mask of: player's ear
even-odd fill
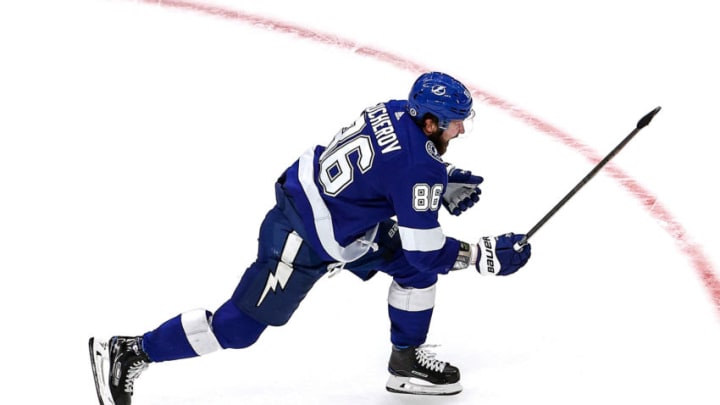
[[[438,124],[431,118],[426,118],[425,117],[423,130],[425,134],[429,136],[430,135],[434,133],[438,130]]]

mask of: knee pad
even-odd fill
[[[217,310],[212,318],[212,328],[219,344],[224,348],[231,348],[238,349],[250,346],[256,342],[267,326],[266,324],[257,321],[238,309],[232,302],[228,301]]]

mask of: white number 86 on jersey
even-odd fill
[[[432,186],[427,184],[419,183],[413,187],[413,210],[422,212],[430,210],[435,211],[439,209],[443,190],[442,184],[436,184]]]

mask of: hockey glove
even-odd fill
[[[514,273],[526,264],[531,255],[531,247],[529,243],[523,246],[522,251],[516,251],[513,246],[521,240],[526,235],[509,233],[495,237],[482,237],[479,242],[478,247],[478,259],[476,266],[479,273],[483,275],[493,275],[502,276],[509,275]]]
[[[453,215],[459,215],[478,202],[481,191],[478,186],[483,182],[483,177],[474,175],[469,171],[461,170],[450,164],[446,164],[448,176],[448,184],[442,198],[443,206]]]

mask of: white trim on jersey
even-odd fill
[[[419,229],[399,226],[399,230],[403,249],[409,251],[418,251],[425,252],[436,251],[442,249],[445,243],[446,239],[445,235],[440,227],[429,229]]]
[[[379,225],[377,225],[366,233],[363,238],[357,240],[345,247],[341,246],[335,238],[332,217],[328,208],[324,202],[317,187],[314,182],[314,148],[309,148],[299,159],[299,163],[298,176],[300,184],[311,206],[316,231],[323,248],[336,261],[345,263],[354,261],[368,252],[376,235]]]
[[[411,288],[405,288],[396,283],[394,280],[391,284],[388,296],[388,301],[389,305],[396,309],[413,312],[417,312],[427,310],[434,307],[436,292],[436,284],[423,289]]]
[[[205,355],[216,351],[222,349],[213,332],[208,320],[206,310],[202,309],[195,309],[181,314],[181,322],[188,341],[197,355]]]

